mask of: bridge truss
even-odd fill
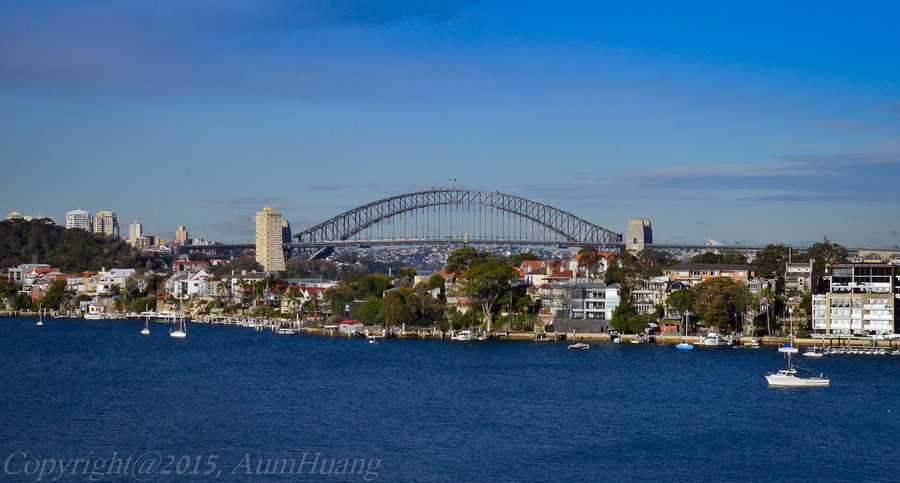
[[[505,244],[614,247],[622,243],[622,235],[603,228],[565,211],[521,197],[496,192],[456,189],[437,189],[400,195],[375,201],[347,211],[295,235],[294,247],[355,245],[364,246],[395,244],[408,241],[410,245],[442,243]]]

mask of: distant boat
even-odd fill
[[[693,349],[693,345],[687,341],[687,333],[686,329],[687,323],[686,319],[683,325],[683,338],[680,343],[676,345],[676,349],[685,350],[689,350]],[[685,315],[689,318],[689,311]]]
[[[791,314],[790,319],[791,321],[790,342],[779,347],[778,351],[783,353],[792,354],[798,353],[799,349],[794,346],[793,318],[793,307],[790,311]]]
[[[788,364],[786,369],[782,369],[775,373],[766,373],[766,379],[769,386],[786,387],[822,387],[830,385],[830,379],[822,373],[817,376],[803,377],[798,376],[798,371],[792,363],[792,353],[788,352],[787,355]]]
[[[791,354],[795,354],[799,352],[799,349],[790,343],[780,346],[778,349],[779,352]]]
[[[630,341],[633,344],[642,344],[647,342],[647,338],[646,334],[642,333],[637,335],[636,334],[635,338]]]
[[[185,319],[183,314],[182,314],[178,328],[170,329],[170,336],[174,338],[186,338],[186,332]]]
[[[724,346],[728,344],[726,340],[717,332],[709,332],[706,336],[701,339],[700,344],[704,346]]]
[[[452,337],[452,340],[463,341],[468,341],[477,340],[477,338],[471,330],[461,330],[460,333]]]
[[[815,348],[810,348],[810,349],[804,352],[802,356],[809,357],[823,357],[824,353],[819,351]]]
[[[150,334],[149,327],[149,315],[145,315],[145,327],[141,330],[141,334],[144,335],[148,335]]]
[[[745,347],[750,348],[759,348],[761,343],[760,339],[756,338],[751,338],[748,342],[744,344]]]
[[[582,343],[578,343],[572,344],[568,346],[568,349],[575,350],[586,350],[590,348],[589,344]]]
[[[35,324],[38,326],[42,326],[44,325],[42,321],[42,310],[39,310],[39,319],[37,323]]]

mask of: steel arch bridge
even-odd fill
[[[458,189],[433,189],[385,198],[350,210],[294,235],[296,241],[291,247],[329,247],[353,245],[428,244],[442,243],[566,245],[589,245],[601,247],[619,246],[622,241],[622,235],[589,222],[573,214],[539,202],[516,196],[494,192]]]

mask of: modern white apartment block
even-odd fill
[[[830,284],[827,292],[813,295],[813,328],[817,333],[829,335],[862,336],[873,336],[878,337],[897,333],[899,318],[900,276],[897,267],[883,264],[843,264],[827,267],[825,279]]]
[[[612,315],[620,301],[618,291],[620,287],[619,284],[606,285],[601,283],[585,283],[575,285],[572,297],[572,318],[578,318],[602,320],[608,321],[612,319]]]
[[[143,237],[142,226],[143,225],[136,220],[129,225],[129,234],[128,239],[134,246],[136,239]]]
[[[283,271],[285,268],[284,254],[282,246],[282,214],[274,212],[274,207],[268,206],[261,212],[256,213],[256,259],[262,266],[265,271]]]
[[[103,233],[115,237],[119,237],[119,226],[117,217],[115,213],[110,211],[100,211],[93,218],[93,233]]]
[[[78,228],[90,232],[92,231],[92,219],[90,213],[83,210],[77,209],[66,213],[66,228],[69,229]]]

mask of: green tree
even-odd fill
[[[633,310],[630,302],[626,299],[622,299],[614,310],[611,319],[611,324],[619,333],[625,333],[630,331],[629,320],[630,317],[634,316]]]
[[[442,293],[445,289],[445,285],[446,281],[445,281],[444,277],[438,274],[432,274],[429,278],[428,283],[428,287],[432,289],[436,288],[440,288]]]
[[[39,305],[45,309],[52,310],[61,308],[69,299],[67,292],[66,294],[67,282],[63,279],[53,281],[47,292],[40,300]]]
[[[829,242],[826,237],[823,242],[813,244],[808,251],[809,257],[816,260],[816,276],[821,279],[824,274],[825,265],[832,265],[847,262],[848,258],[847,248],[839,244]]]
[[[511,282],[518,278],[518,274],[512,266],[492,258],[470,265],[460,278],[460,282],[463,293],[471,299],[473,303],[480,307],[485,318],[486,328],[491,331],[494,313],[502,297],[509,291]]]
[[[387,292],[383,300],[385,319],[385,324],[386,328],[391,325],[400,326],[404,324],[409,324],[412,320],[412,315],[408,307],[404,302],[402,292],[400,290]]]
[[[397,271],[396,279],[400,280],[409,285],[412,285],[417,274],[416,269],[411,267],[404,267]]]
[[[371,298],[364,302],[358,311],[356,317],[360,320],[372,325],[383,325],[385,322],[385,299],[379,298]]]
[[[578,262],[578,266],[585,269],[585,273],[588,279],[590,279],[590,273],[596,269],[599,263],[600,257],[597,251],[594,247],[587,245],[582,248],[577,254]]]
[[[736,250],[732,249],[725,249],[722,253],[706,252],[695,256],[690,259],[691,263],[724,264],[747,264],[747,257]]]
[[[737,308],[736,303],[741,296],[741,287],[730,279],[723,277],[717,277],[702,281],[693,286],[692,292],[694,292],[696,313],[708,324],[720,328],[724,328],[730,325],[734,320]]]
[[[193,251],[189,253],[188,257],[189,261],[208,261],[209,259],[203,252],[197,251]]]
[[[758,276],[764,278],[775,278],[777,286],[783,286],[786,264],[792,248],[784,244],[769,244],[758,252],[754,260],[754,265],[758,271]]]
[[[666,306],[667,306],[675,311],[683,317],[687,311],[693,309],[694,303],[694,295],[690,290],[684,289],[680,289],[670,293],[666,300]]]
[[[519,267],[524,261],[533,260],[540,260],[540,257],[532,253],[526,252],[521,254],[512,255],[507,258],[507,263],[514,267]]]
[[[448,274],[460,274],[464,272],[470,267],[494,259],[493,255],[485,251],[480,251],[472,247],[465,247],[454,250],[448,257],[445,269]]]
[[[713,264],[717,264],[721,263],[721,259],[719,255],[713,252],[705,252],[694,256],[689,259],[690,263]]]
[[[224,264],[211,267],[212,273],[217,275],[230,274],[241,274],[244,272],[259,272],[263,270],[263,267],[256,260],[254,256],[246,256],[242,257],[237,257]]]

